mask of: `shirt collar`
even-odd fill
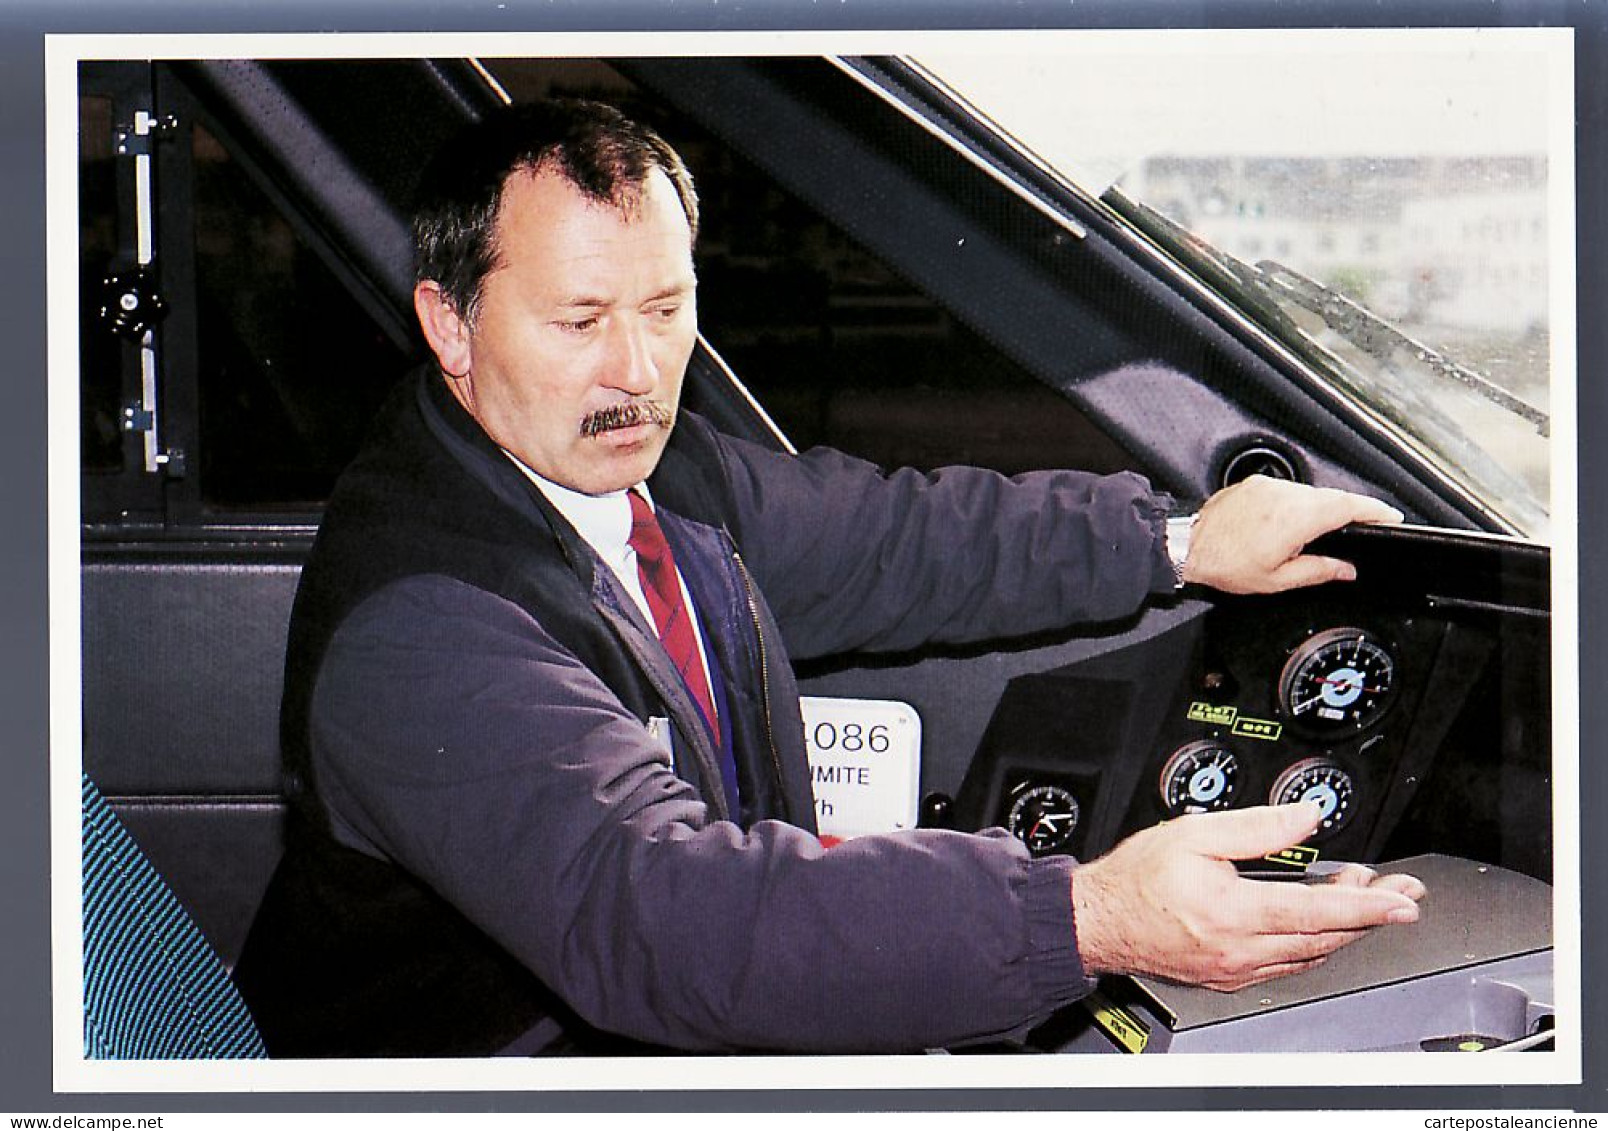
[[[599,495],[589,495],[558,484],[540,475],[518,458],[504,449],[509,458],[603,559],[612,564],[624,561],[629,553],[628,542],[632,528],[632,517],[626,489]],[[652,506],[651,496],[645,483],[639,483],[633,488]]]

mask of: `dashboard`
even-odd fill
[[[1517,1051],[1550,1048],[1555,1011],[1552,956],[1551,683],[1549,552],[1527,542],[1415,527],[1349,528],[1312,547],[1356,563],[1358,579],[1280,595],[1214,598],[1204,613],[1134,645],[1009,682],[952,806],[958,828],[1004,826],[1034,853],[1092,858],[1134,831],[1187,814],[1302,801],[1318,801],[1324,819],[1308,841],[1242,867],[1273,877],[1320,884],[1344,860],[1417,875],[1429,889],[1420,923],[1372,932],[1316,969],[1228,995],[1146,978],[1104,978],[1097,991],[1043,1026],[1029,1041],[1031,1051],[1086,1053],[1307,1051]]]
[[[1037,854],[1097,855],[1131,832],[1187,813],[1316,800],[1325,814],[1313,837],[1284,863],[1302,869],[1317,857],[1372,862],[1418,852],[1450,853],[1550,880],[1550,634],[1548,552],[1532,543],[1415,527],[1343,530],[1313,548],[1356,562],[1359,579],[1277,596],[1216,598],[1206,613],[1139,645],[1010,681],[953,803],[957,828],[1004,826]]]

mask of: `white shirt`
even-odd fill
[[[635,551],[628,541],[634,524],[626,489],[597,496],[582,493],[553,482],[535,472],[515,456],[504,452],[564,517],[616,576],[639,609],[648,625],[658,630],[643,588]],[[706,688],[713,703],[713,688],[708,686],[709,654],[698,615],[691,618],[697,643],[704,662]],[[696,606],[678,567],[677,578],[685,605],[696,614]],[[656,509],[646,484],[640,483],[633,488],[648,502],[650,509]]]

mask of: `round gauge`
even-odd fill
[[[1389,707],[1395,690],[1395,661],[1389,649],[1374,636],[1358,628],[1340,627],[1317,633],[1296,648],[1284,666],[1278,686],[1279,704],[1287,716],[1309,728],[1320,730],[1367,728],[1379,719]]]
[[[1031,785],[1026,783],[1015,797],[1007,814],[1006,825],[1009,831],[1022,840],[1035,855],[1055,852],[1068,847],[1080,817],[1080,806],[1075,796],[1064,787],[1050,784]]]
[[[1274,805],[1316,801],[1321,806],[1322,820],[1314,836],[1314,840],[1335,833],[1349,821],[1353,811],[1354,785],[1350,774],[1330,758],[1314,757],[1294,763],[1281,772],[1273,784],[1268,801]]]
[[[1220,743],[1210,740],[1200,740],[1181,747],[1171,755],[1161,771],[1159,786],[1163,805],[1172,814],[1226,809],[1231,806],[1238,786],[1239,764],[1233,752]]]

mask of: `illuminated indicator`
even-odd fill
[[[1458,1034],[1420,1040],[1420,1048],[1427,1052],[1483,1052],[1503,1048],[1508,1042],[1487,1034],[1473,1033],[1462,1033]]]
[[[1242,717],[1233,724],[1232,734],[1270,741],[1277,741],[1282,733],[1282,724],[1274,721]]]
[[[1233,724],[1238,714],[1238,708],[1231,706],[1219,706],[1203,702],[1195,702],[1190,705],[1187,715],[1188,720],[1215,725],[1228,726]]]
[[[1142,1053],[1148,1044],[1149,1028],[1130,1013],[1111,1002],[1100,993],[1094,991],[1083,1000],[1095,1023],[1125,1051],[1134,1054]]]
[[[1295,845],[1264,856],[1266,861],[1304,871],[1319,859],[1320,853],[1318,849],[1305,845]]]

